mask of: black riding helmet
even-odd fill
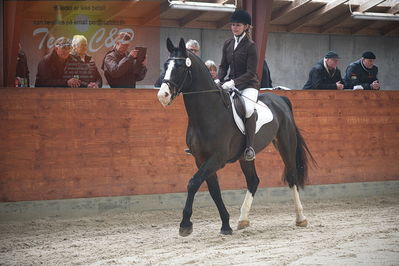
[[[241,9],[236,9],[233,13],[231,17],[230,22],[235,23],[239,23],[251,25],[251,18],[250,14],[246,11]]]

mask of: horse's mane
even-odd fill
[[[192,51],[187,50],[187,54],[190,59],[192,62],[193,75],[201,75],[200,81],[201,80],[209,89],[213,89],[216,88],[216,84],[212,78],[209,70],[205,64],[198,56],[191,52]],[[194,73],[194,72],[198,72],[199,73]],[[200,89],[204,89],[206,88],[202,88]]]

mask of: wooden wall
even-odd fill
[[[0,202],[60,199],[73,198],[185,192],[188,180],[196,172],[192,157],[184,153],[187,120],[181,96],[171,107],[163,108],[156,98],[157,90],[101,89],[34,89],[2,88],[0,92]],[[325,184],[393,180],[399,180],[399,91],[282,91],[277,93],[287,95],[293,103],[296,119],[318,164],[318,168],[310,169],[310,184]],[[257,171],[261,179],[260,187],[285,186],[281,181],[282,163],[276,151],[270,146],[256,157]],[[225,189],[245,189],[245,182],[237,163],[228,165],[219,172],[221,187]]]

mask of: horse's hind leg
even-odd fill
[[[247,184],[247,190],[245,198],[240,211],[240,215],[238,224],[237,228],[238,230],[243,229],[249,226],[249,211],[250,211],[254,196],[258,187],[259,181],[259,179],[256,172],[255,165],[254,161],[248,161],[240,160],[240,165],[243,172],[245,176]]]
[[[208,187],[209,192],[217,207],[222,221],[221,233],[225,235],[230,235],[232,234],[232,230],[229,224],[229,214],[223,202],[219,185],[216,173],[207,178],[206,180]]]
[[[297,141],[296,130],[293,124],[286,121],[284,127],[280,128],[277,136],[277,140],[274,140],[273,143],[278,150],[285,165],[284,174],[284,179],[289,185],[293,193],[293,197],[295,205],[296,217],[296,226],[306,227],[308,223],[306,218],[303,214],[303,208],[300,199],[297,184],[298,186],[298,174],[296,162],[297,150]]]
[[[298,190],[296,185],[295,184],[292,188],[294,201],[295,205],[296,217],[296,225],[302,227],[306,227],[308,224],[308,222],[306,218],[303,214],[303,207],[301,203]]]

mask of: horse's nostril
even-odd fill
[[[165,97],[168,97],[169,95],[169,93],[167,92],[165,92]]]

